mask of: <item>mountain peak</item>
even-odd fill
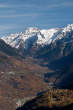
[[[40,30],[36,27],[30,27],[25,30],[25,34],[29,34],[38,32]]]
[[[73,30],[73,24],[68,24],[64,29],[63,27],[63,32],[67,32],[68,30],[68,32],[72,30]]]

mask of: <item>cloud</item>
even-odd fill
[[[14,25],[0,25],[0,31],[4,31],[9,30],[16,28],[16,26]]]
[[[10,18],[23,17],[36,17],[41,15],[37,13],[29,13],[27,14],[12,14],[8,15],[10,14],[6,15],[0,15],[0,18]]]
[[[64,6],[69,7],[73,7],[73,2],[65,2],[61,4]]]
[[[50,4],[49,3],[48,8],[53,8],[66,7],[73,7],[73,2],[62,2],[62,3]]]
[[[4,35],[8,35],[8,34],[17,32],[18,29],[19,30],[23,29],[23,26],[22,25],[18,26],[17,24],[4,24],[6,25],[2,24],[4,25],[0,25],[0,37]],[[19,32],[20,31],[18,31],[18,32]]]
[[[8,8],[9,7],[8,4],[0,4],[0,8]]]
[[[0,3],[0,8],[27,8],[38,7],[37,5],[33,4],[14,4],[6,3],[2,3],[1,5]]]
[[[6,3],[2,3],[0,4],[0,8],[4,8],[2,9],[7,8],[9,9],[10,7],[10,9],[13,8],[11,9],[16,8],[14,9],[19,8],[25,8],[30,9],[28,8],[32,8],[36,9],[34,8],[39,9],[52,8],[65,7],[72,7],[73,6],[73,2],[68,1],[70,2],[68,2],[67,0],[66,2],[62,2],[54,3],[47,5],[49,4],[44,5],[44,4],[39,5],[35,4],[28,4],[30,3],[26,4],[16,4]]]

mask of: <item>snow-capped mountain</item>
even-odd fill
[[[68,24],[70,25],[66,25],[68,26],[64,28],[57,28],[47,29],[43,29],[41,30],[35,27],[30,27],[23,32],[14,34],[12,34],[9,36],[4,36],[0,38],[2,39],[8,44],[13,47],[18,48],[19,48],[22,44],[24,48],[27,49],[29,49],[27,48],[31,45],[35,45],[40,46],[38,45],[42,46],[50,44],[56,41],[57,40],[64,38],[66,38],[70,36],[71,33],[72,35],[73,28],[73,24]]]

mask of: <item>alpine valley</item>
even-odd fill
[[[41,30],[35,27],[30,27],[23,32],[19,33],[12,34],[8,36],[6,36],[0,37],[0,101],[0,110],[14,110],[17,108],[20,110],[37,110],[35,109],[40,110],[40,107],[45,110],[62,110],[66,108],[60,108],[60,104],[64,107],[65,105],[68,106],[73,103],[73,55],[73,24],[68,24],[67,26],[62,28],[42,29]],[[57,108],[51,109],[55,106],[53,105],[58,105],[59,108],[55,109]],[[22,104],[26,103],[25,105],[19,108],[17,107],[24,105]],[[32,101],[27,102],[27,101],[32,99]],[[48,95],[52,93],[52,96]],[[49,100],[51,100],[51,105],[49,101]],[[29,107],[31,109],[25,109]],[[67,107],[70,109],[71,110],[71,107]],[[58,96],[60,97],[58,100]],[[54,98],[55,96],[55,100],[54,102]],[[66,102],[64,105],[62,104]],[[49,97],[49,99],[46,98]],[[62,95],[63,97],[60,96]]]

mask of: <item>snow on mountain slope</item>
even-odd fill
[[[21,44],[22,44],[25,49],[26,49],[31,45],[35,45],[35,44],[43,46],[51,43],[59,39],[61,39],[65,37],[67,37],[72,33],[73,29],[73,24],[69,24],[67,27],[63,28],[54,28],[45,30],[41,30],[35,27],[31,27],[25,30],[25,32],[18,33],[14,34],[12,34],[9,36],[4,36],[0,38],[2,39],[8,44],[12,46],[12,47],[19,48]]]
[[[47,30],[41,30],[40,33],[42,34],[38,35],[38,39],[37,44],[39,44],[42,45],[40,44],[45,45],[50,44],[55,38],[56,36],[59,32],[60,31],[62,30],[55,28]],[[43,36],[43,37],[42,38],[42,36]]]

